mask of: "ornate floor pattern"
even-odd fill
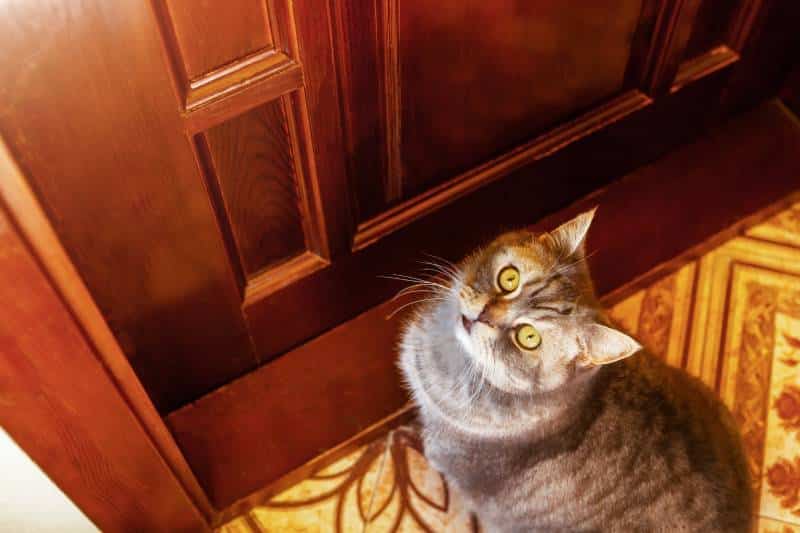
[[[611,317],[624,329],[634,334],[656,355],[700,378],[720,395],[734,413],[743,434],[757,500],[760,533],[800,533],[800,202],[772,217],[611,306]],[[413,429],[403,426],[361,448],[222,527],[222,533],[279,532],[358,532],[473,531],[476,527],[455,493],[449,490],[442,477],[426,464]]]

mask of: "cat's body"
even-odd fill
[[[497,390],[484,392],[479,402],[472,401],[467,386],[453,393],[452,378],[461,374],[444,360],[425,368],[426,375],[420,379],[418,357],[431,357],[432,351],[420,353],[410,348],[404,351],[403,368],[414,386],[423,426],[426,457],[465,495],[479,515],[486,531],[748,531],[750,512],[747,471],[730,416],[701,384],[644,353],[599,369],[595,375],[567,388],[528,399],[514,399]]]
[[[490,329],[475,331],[470,317],[464,318],[464,331],[457,322],[470,311],[464,293],[423,310],[407,327],[402,344],[401,367],[420,411],[426,456],[465,496],[487,532],[580,531],[749,531],[751,498],[747,467],[735,426],[727,409],[698,381],[643,352],[635,343],[618,347],[620,339],[603,337],[611,328],[594,329],[605,320],[583,284],[583,304],[561,317],[538,316],[527,308],[546,309],[567,290],[555,291],[541,307],[531,303],[543,290],[531,290],[524,309],[505,308],[511,325],[522,320],[542,330],[542,351],[509,348],[504,338],[520,325],[506,327],[496,317]],[[593,361],[585,351],[617,353],[615,360]],[[493,300],[486,299],[479,304],[481,320]]]

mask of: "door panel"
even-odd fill
[[[385,29],[388,39],[397,31],[397,45],[386,47],[386,108],[389,187],[384,196],[389,200],[404,199],[504,153],[558,122],[622,91],[633,36],[641,10],[641,0],[577,2],[566,10],[561,2],[504,0],[498,2],[447,0],[432,10],[429,2],[389,0],[383,3],[388,26],[392,24],[394,11],[398,27]],[[396,81],[390,69],[400,69]],[[401,132],[398,139],[391,138],[396,129]],[[399,109],[392,109],[395,101],[399,102]]]
[[[218,181],[227,216],[246,276],[250,278],[261,270],[276,263],[296,256],[306,250],[291,143],[281,100],[274,100],[211,128],[204,133],[211,159],[211,165]]]
[[[443,2],[432,9],[428,2],[387,0],[378,2],[357,1],[337,7],[345,120],[349,136],[350,167],[358,204],[357,222],[364,224],[399,203],[496,158],[564,120],[571,119],[632,86],[629,74],[639,68],[653,36],[656,3],[630,0],[573,3],[568,10],[557,2],[504,0],[499,2]]]
[[[270,50],[273,46],[268,10],[263,0],[227,0],[223,9],[213,1],[205,0],[166,0],[170,20],[188,78],[193,81],[210,72],[251,54]]]
[[[324,191],[317,174],[317,162],[308,101],[306,76],[313,79],[314,63],[322,62],[321,56],[309,65],[303,63],[299,52],[310,43],[298,41],[298,29],[290,3],[284,0],[266,2],[248,2],[247,9],[255,9],[259,4],[269,15],[269,23],[260,27],[264,43],[272,43],[272,47],[233,57],[223,67],[196,80],[184,78],[184,73],[192,74],[192,64],[183,52],[178,22],[156,4],[167,52],[171,54],[175,83],[183,84],[185,129],[192,139],[233,272],[241,291],[240,314],[245,320],[254,346],[254,356],[258,361],[278,354],[265,348],[263,340],[276,335],[274,324],[252,319],[249,308],[262,306],[274,293],[329,265],[330,254],[329,237],[341,230],[327,224],[322,200]],[[239,31],[215,36],[223,43],[215,45],[215,50],[234,50],[241,35],[251,31],[249,17],[238,16],[230,20],[240,25]],[[205,36],[199,27],[193,27],[194,34],[183,35],[190,42],[204,42]],[[344,180],[332,171],[327,176],[328,188]],[[340,202],[329,207],[347,211],[346,203]],[[206,60],[217,55],[210,48],[202,57]],[[208,7],[211,16],[222,8]],[[272,319],[285,320],[284,315],[273,315]],[[327,143],[328,139],[322,136],[316,142]]]
[[[742,0],[736,11],[715,0],[613,0],[572,2],[504,0],[499,2],[392,0],[323,1],[239,0],[219,4],[181,0],[86,0],[76,7],[59,0],[10,1],[0,22],[0,67],[14,83],[0,84],[0,131],[24,167],[67,249],[161,413],[169,412],[387,299],[398,287],[379,275],[412,270],[425,251],[454,258],[505,227],[528,224],[655,156],[681,136],[658,129],[688,130],[682,109],[699,125],[719,111],[726,75],[738,62],[763,2]],[[349,357],[320,350],[318,357]]]
[[[721,45],[728,44],[727,38],[736,16],[742,15],[742,7],[748,3],[736,0],[703,0],[698,11],[683,59],[693,59]]]
[[[181,114],[163,58],[164,53],[149,4],[140,1],[80,2],[12,0],[4,3],[0,26],[0,67],[4,74],[0,89],[0,131],[25,170],[70,255],[155,403],[163,410],[182,404],[194,393],[219,386],[257,364],[240,309],[240,297],[194,157],[190,139],[184,134]]]

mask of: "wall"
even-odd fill
[[[4,430],[0,429],[0,471],[4,472],[0,480],[0,532],[29,533],[78,533],[99,531],[88,519],[17,445]]]

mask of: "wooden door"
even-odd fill
[[[294,13],[288,0],[212,2],[180,0],[145,2],[139,0],[70,2],[66,1],[7,2],[0,18],[0,63],[5,70],[0,93],[0,128],[43,203],[60,236],[151,397],[162,412],[168,412],[258,365],[288,345],[285,338],[277,347],[264,342],[275,322],[250,315],[278,292],[329,266],[334,255],[347,248],[348,197],[339,132],[338,97],[325,8]]]
[[[780,77],[789,52],[770,55],[770,68],[757,84],[732,84],[783,43],[777,36],[752,37],[769,19],[777,29],[783,4],[750,0],[724,1],[610,0],[563,3],[547,0],[346,1],[234,0],[223,2],[186,0],[118,1],[9,0],[0,19],[0,131],[31,182],[70,255],[155,404],[165,414],[275,358],[390,296],[397,287],[379,275],[410,270],[425,251],[454,258],[503,227],[529,224],[692,135],[723,110],[766,95]],[[720,105],[726,87],[733,96]]]

